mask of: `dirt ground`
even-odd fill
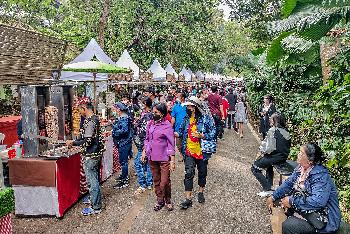
[[[137,234],[142,233],[232,233],[271,234],[271,229],[269,216],[263,199],[259,198],[256,194],[261,188],[251,173],[250,168],[257,151],[258,143],[246,126],[245,135],[242,139],[232,130],[226,130],[225,139],[219,142],[218,151],[209,162],[206,192],[206,202],[202,204],[197,203],[197,187],[194,192],[193,207],[185,211],[179,209],[178,204],[184,199],[184,188],[183,184],[184,172],[184,164],[178,162],[176,170],[172,175],[172,195],[176,210],[169,212],[164,209],[158,212],[154,212],[155,196],[153,191],[149,191],[138,196],[134,195],[137,185],[131,161],[129,166],[131,177],[130,186],[121,190],[113,190],[115,175],[103,184],[103,201],[104,205],[103,212],[97,215],[85,217],[80,214],[84,205],[79,202],[72,207],[65,215],[63,219],[57,219],[52,217],[38,218],[29,218],[17,217],[13,219],[14,232],[19,234],[28,233],[133,233]]]

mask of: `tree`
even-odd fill
[[[103,11],[100,18],[99,23],[98,37],[98,41],[102,49],[103,47],[104,49],[104,42],[105,34],[105,30],[108,18],[110,5],[110,0],[105,0],[103,6]]]
[[[219,0],[205,0],[201,1],[191,0],[170,0],[166,1],[156,0],[111,0],[107,1],[93,0],[66,0],[61,2],[58,7],[48,4],[52,12],[49,14],[42,12],[45,8],[39,4],[39,0],[31,1],[26,0],[16,1],[12,0],[7,3],[6,9],[18,9],[26,14],[20,17],[12,17],[10,13],[7,16],[17,21],[28,23],[37,30],[65,39],[82,49],[91,38],[98,38],[99,43],[104,45],[104,49],[115,61],[124,49],[128,49],[135,62],[140,65],[142,69],[147,69],[156,57],[164,65],[170,61],[177,69],[185,65],[194,70],[211,71],[218,62],[222,52],[223,41],[222,34],[224,26],[223,16],[218,9]],[[45,25],[37,21],[30,21],[27,14],[37,18],[50,23]]]
[[[272,39],[268,32],[266,27],[266,23],[280,18],[280,0],[250,0],[244,1],[230,0],[226,0],[227,5],[230,6],[231,10],[230,18],[235,21],[239,22],[243,24],[245,28],[249,29],[248,32],[251,39],[258,43],[260,47],[265,47]]]

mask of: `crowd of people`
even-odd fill
[[[226,86],[221,86],[205,84],[201,85],[177,87],[173,86],[163,90],[157,90],[153,85],[143,90],[135,90],[131,93],[127,92],[122,95],[111,111],[114,119],[112,134],[114,144],[119,153],[119,161],[121,168],[121,172],[116,179],[115,189],[122,189],[129,186],[129,159],[134,158],[133,165],[137,179],[138,187],[134,193],[138,194],[154,189],[157,199],[154,210],[158,211],[164,207],[170,211],[174,209],[174,205],[171,200],[171,186],[170,173],[175,170],[176,162],[184,163],[185,167],[184,184],[185,196],[184,200],[180,205],[181,209],[187,209],[192,206],[195,170],[198,169],[198,203],[206,202],[204,194],[207,177],[207,168],[209,159],[216,151],[218,140],[224,140],[224,128],[233,129],[243,138],[242,124],[247,121],[244,87],[232,83]],[[91,205],[82,211],[83,215],[89,215],[101,212],[102,202],[101,190],[98,180],[98,166],[101,159],[101,141],[100,124],[98,118],[93,112],[93,105],[89,103],[81,103],[80,107],[81,115],[85,118],[81,131],[81,137],[73,141],[68,141],[67,145],[83,146],[84,167],[89,187],[89,196],[84,198],[83,202]],[[133,143],[137,151],[136,156],[133,155]]]
[[[192,207],[195,171],[197,167],[198,187],[197,199],[199,203],[205,203],[204,195],[208,172],[208,164],[212,155],[216,153],[218,142],[224,139],[224,132],[233,129],[243,138],[243,126],[247,121],[247,113],[245,89],[231,84],[221,87],[214,85],[189,86],[185,88],[171,87],[166,90],[159,91],[152,87],[134,92],[133,96],[125,95],[114,105],[113,112],[115,119],[112,132],[114,143],[118,150],[121,172],[113,188],[122,189],[129,186],[129,162],[133,155],[133,143],[137,150],[133,165],[136,172],[138,187],[134,193],[138,194],[154,189],[156,200],[154,211],[158,211],[164,208],[171,211],[175,208],[171,198],[172,191],[170,175],[176,168],[176,163],[184,163],[185,173],[183,180],[185,194],[183,201],[179,204],[180,208],[185,210]],[[320,147],[315,143],[308,143],[301,146],[297,161],[298,165],[291,176],[279,188],[273,189],[273,165],[285,163],[289,155],[291,146],[291,137],[282,114],[276,111],[273,97],[267,94],[263,99],[261,107],[257,114],[260,118],[260,126],[259,131],[262,137],[256,160],[252,163],[251,171],[261,185],[263,191],[257,194],[262,197],[266,197],[269,209],[276,205],[282,206],[285,210],[288,217],[283,223],[283,234],[298,233],[334,233],[338,230],[340,223],[340,214],[337,191],[326,167],[322,165],[324,157]],[[98,181],[98,156],[101,149],[100,140],[99,122],[92,110],[92,104],[81,104],[81,114],[86,118],[82,127],[82,137],[78,140],[67,142],[68,145],[83,145],[85,159],[84,166],[90,187],[89,197],[84,198],[84,202],[92,205],[82,211],[84,215],[95,214],[101,212],[101,190]]]

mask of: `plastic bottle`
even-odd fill
[[[16,158],[20,158],[22,154],[22,152],[21,145],[19,143],[15,143],[13,146],[16,152]]]

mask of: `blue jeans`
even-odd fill
[[[132,147],[132,142],[129,143],[125,145],[120,147],[118,145],[119,158],[119,162],[121,166],[122,171],[121,176],[120,176],[122,180],[123,180],[127,179],[128,175],[128,165],[129,155],[131,155]]]
[[[102,201],[101,190],[99,181],[100,163],[100,159],[86,159],[84,162],[84,169],[86,176],[87,182],[89,186],[89,190],[91,203],[92,208],[96,210],[101,209],[102,205]]]
[[[148,161],[147,161],[144,163],[141,161],[142,151],[143,150],[139,151],[138,152],[135,159],[134,160],[134,167],[137,174],[138,182],[140,187],[146,188],[147,186],[151,186],[153,182],[152,171],[151,173],[150,167]]]

